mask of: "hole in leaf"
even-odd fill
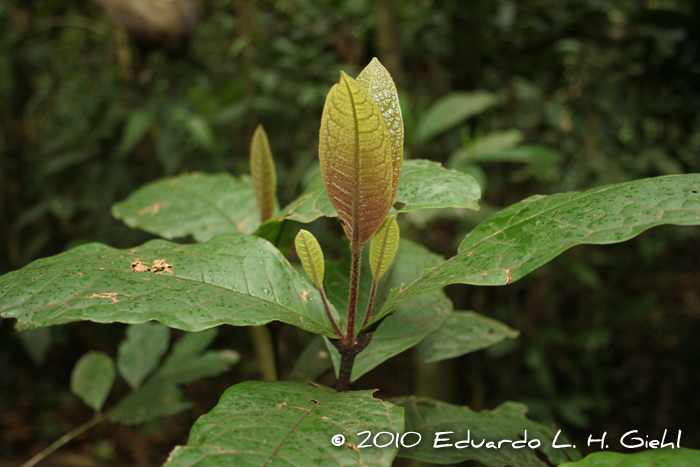
[[[696,194],[698,193],[698,190],[691,190],[691,193]]]
[[[397,211],[399,211],[406,207],[406,203],[404,202],[398,201],[394,203],[393,208]]]

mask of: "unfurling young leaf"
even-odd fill
[[[315,237],[309,232],[304,229],[300,230],[295,239],[295,245],[297,253],[302,263],[304,270],[320,291],[323,282],[325,266],[323,253],[319,244]]]
[[[400,233],[395,214],[386,218],[380,227],[373,235],[370,246],[370,253],[369,260],[374,282],[378,282],[387,270],[393,260],[399,245],[399,237]]]
[[[115,366],[111,358],[102,352],[90,351],[81,357],[76,364],[71,375],[71,391],[78,396],[90,407],[99,412],[104,404],[108,395],[111,390],[116,374]]]
[[[272,217],[274,213],[276,201],[276,188],[277,184],[275,167],[270,148],[268,139],[262,124],[259,124],[254,133],[251,144],[250,153],[250,171],[253,182],[253,186],[259,209],[261,222],[264,222]]]
[[[392,192],[392,199],[395,199],[400,179],[403,160],[404,132],[404,126],[398,94],[394,82],[389,73],[377,58],[373,58],[356,79],[372,97],[377,104],[384,118],[388,134],[391,140],[393,169]]]
[[[327,96],[322,117],[319,141],[319,155],[323,179],[330,200],[343,223],[346,234],[356,248],[369,239],[385,218],[393,203],[393,175],[392,142],[388,134],[383,116],[376,102],[360,84],[342,71],[341,78],[333,87]]]

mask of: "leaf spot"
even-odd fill
[[[107,292],[109,293],[105,293],[97,294],[93,293],[93,295],[86,298],[107,298],[111,299],[113,304],[118,303],[120,302],[115,297],[119,295],[124,295],[114,292]]]
[[[151,215],[155,215],[156,214],[163,208],[167,206],[167,203],[165,202],[156,201],[156,202],[149,206],[138,211],[138,216],[143,216],[150,213]]]
[[[301,293],[301,297],[306,304],[308,302],[307,297],[310,292],[309,290],[305,289],[303,289]]]

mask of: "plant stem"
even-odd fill
[[[103,421],[107,419],[111,413],[111,410],[102,414],[96,413],[95,417],[70,431],[58,439],[42,451],[20,466],[21,467],[32,467],[41,461],[79,435]]]
[[[351,245],[352,260],[351,261],[350,286],[348,304],[348,317],[347,332],[342,342],[347,346],[352,346],[356,344],[355,333],[355,322],[357,311],[357,302],[359,293],[359,289],[361,266],[361,262],[362,244],[353,242]]]
[[[346,344],[341,340],[333,340],[331,341],[337,349],[341,355],[341,359],[337,385],[335,389],[339,392],[344,392],[350,390],[350,382],[352,369],[356,356],[370,343],[373,333],[363,333],[358,336],[356,341],[350,344]]]
[[[368,305],[363,322],[360,328],[361,331],[368,323],[371,316],[373,312],[378,283],[377,280],[373,281]]]
[[[342,338],[343,336],[342,332],[336,322],[331,313],[329,305],[322,283],[319,290],[324,307],[327,315],[338,337]]]
[[[250,335],[253,341],[255,352],[260,363],[263,380],[268,381],[277,381],[277,374],[275,362],[275,353],[273,343],[270,332],[266,326],[262,325],[263,326],[254,326],[249,328]]]

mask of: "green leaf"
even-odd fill
[[[112,359],[107,355],[101,352],[94,351],[90,351],[80,358],[73,369],[71,376],[71,391],[80,398],[87,405],[97,411],[101,410],[112,387],[116,375],[116,371]]]
[[[125,200],[112,206],[112,213],[115,218],[124,221],[128,226],[146,231],[168,239],[180,238],[192,235],[194,239],[201,242],[223,233],[253,233],[260,223],[258,210],[253,191],[253,185],[250,178],[246,176],[236,178],[227,173],[209,174],[194,172],[189,174],[181,174],[175,177],[164,178],[148,184],[137,190]]]
[[[472,352],[489,347],[502,341],[506,338],[516,339],[520,333],[500,322],[471,311],[456,311],[451,314],[440,328],[429,335],[417,345],[416,349],[426,363],[430,363],[460,356]]]
[[[151,127],[153,120],[153,116],[149,111],[143,110],[135,110],[129,114],[124,129],[119,148],[119,153],[123,155],[130,153],[143,138]]]
[[[322,374],[333,367],[329,353],[326,347],[326,344],[322,336],[315,336],[306,346],[297,359],[290,375],[289,381],[303,383],[317,379]]]
[[[405,304],[381,323],[374,333],[371,342],[356,358],[351,375],[352,382],[388,359],[415,345],[431,333],[439,329],[452,311],[452,304],[442,290],[421,296],[414,301]],[[421,274],[424,269],[441,263],[444,259],[440,256],[432,253],[422,246],[402,239],[394,262],[389,270],[379,283],[377,297],[377,310],[391,289],[397,289],[403,284],[409,283]],[[327,264],[327,275],[325,286],[329,300],[341,311],[347,308],[349,260],[345,258],[341,261]],[[372,279],[371,272],[364,268],[358,303],[358,321],[362,322],[369,298]],[[340,356],[335,347],[329,344],[328,349],[334,362],[335,368],[339,368]],[[378,315],[369,320],[368,327],[384,316]],[[345,317],[347,313],[340,313]]]
[[[695,467],[700,466],[700,450],[695,450],[684,448],[668,448],[656,450],[649,450],[632,454],[624,454],[612,452],[601,452],[590,454],[580,461],[563,464],[560,467]]]
[[[321,248],[315,237],[309,232],[302,229],[298,233],[295,239],[295,247],[298,256],[306,273],[319,290],[322,287],[325,268],[324,256]]]
[[[181,245],[161,240],[154,240],[136,248],[121,250],[98,244],[88,244],[56,256],[38,260],[23,268],[0,277],[0,317],[19,319],[19,328],[28,329],[81,320],[100,322],[123,322],[135,324],[155,319],[170,327],[191,331],[201,330],[224,324],[240,326],[264,324],[273,320],[279,320],[312,332],[335,336],[316,288],[297,273],[275,247],[265,240],[249,235],[225,234],[201,244]],[[165,259],[173,267],[162,274],[134,271],[131,266],[137,259],[146,264]]]
[[[396,216],[388,216],[373,236],[371,241],[369,259],[370,267],[373,277],[373,281],[378,282],[388,269],[394,258],[399,245],[400,231],[396,220]]]
[[[136,425],[148,422],[163,417],[175,414],[192,407],[192,403],[185,398],[181,391],[175,384],[156,379],[151,379],[143,386],[123,398],[109,417],[111,421],[124,423],[128,425]]]
[[[443,97],[428,108],[423,117],[417,125],[416,134],[416,143],[421,144],[461,123],[470,117],[480,113],[492,106],[496,103],[496,96],[490,93],[481,91],[474,92],[452,92]]]
[[[35,365],[40,368],[44,366],[51,344],[51,328],[36,328],[38,329],[28,330],[18,334],[23,346]]]
[[[216,327],[202,331],[187,333],[175,343],[171,352],[166,358],[163,364],[154,374],[152,378],[174,384],[186,384],[203,378],[216,376],[227,371],[240,360],[240,356],[237,352],[230,350],[211,351],[201,352],[213,341],[218,331]]]
[[[479,209],[477,202],[481,195],[480,187],[476,181],[471,175],[453,170],[446,169],[436,162],[417,159],[404,160],[401,180],[396,197],[396,202],[402,204],[401,212],[406,212],[430,208],[443,208],[458,207],[475,210]],[[337,217],[336,212],[329,200],[322,181],[320,177],[313,180],[307,187],[299,198],[287,206],[278,214],[277,218],[291,220],[303,223],[309,223],[322,216],[331,217]]]
[[[198,332],[187,333],[174,344],[172,350],[164,362],[145,384],[137,389],[120,402],[110,419],[114,421],[132,425],[144,423],[191,408],[192,403],[185,398],[177,385],[186,384],[199,379],[215,376],[229,370],[240,358],[237,352],[229,350],[203,352],[216,336],[218,330],[214,328]]]
[[[558,160],[561,156],[556,152],[543,146],[531,145],[519,145],[525,135],[519,130],[506,130],[489,133],[452,153],[446,165],[451,168],[461,168],[476,162],[509,162],[532,163],[550,163]]]
[[[250,153],[250,170],[253,183],[253,187],[259,209],[261,222],[265,222],[273,216],[277,202],[276,198],[277,182],[275,166],[267,136],[262,124],[259,124],[254,133],[251,144]]]
[[[513,448],[510,443],[504,443],[498,448],[498,442],[502,440],[520,441],[525,439],[526,429],[528,442],[538,438],[540,442],[539,451],[543,452],[552,464],[558,464],[580,458],[579,454],[571,448],[553,448],[552,444],[558,430],[526,419],[527,407],[521,403],[507,402],[490,411],[473,412],[469,407],[444,403],[431,398],[415,396],[392,398],[391,402],[405,408],[406,431],[414,431],[420,433],[422,437],[421,443],[413,448],[401,448],[399,456],[437,464],[449,464],[471,460],[475,460],[488,467],[544,467],[548,465],[538,458],[537,450],[526,446],[522,448]],[[437,448],[433,447],[438,437],[437,433],[445,433],[438,436],[442,441],[437,441],[437,445],[450,444],[454,446]],[[468,440],[478,446],[461,444],[461,449],[453,445],[458,442]],[[558,445],[569,444],[564,436],[560,434],[557,440]],[[494,442],[496,447],[487,447],[489,442]]]
[[[145,379],[149,375],[157,368],[161,358],[167,350],[170,340],[170,329],[160,324],[153,322],[148,322],[129,326],[126,331],[126,338],[119,344],[117,359],[117,367],[121,376],[125,379],[132,389],[138,388]]]
[[[431,161],[416,159],[405,161],[404,166],[402,180],[397,197],[397,201],[405,205],[400,212],[416,211],[420,209],[441,208],[462,208],[474,210],[480,210],[477,202],[481,196],[481,188],[472,175],[461,172],[444,168],[441,164]]]
[[[210,125],[205,119],[197,115],[189,115],[186,119],[186,125],[192,137],[201,147],[209,151],[214,151],[216,144],[215,137]]]
[[[395,84],[389,73],[375,56],[355,80],[372,96],[383,116],[391,142],[393,166],[392,199],[396,197],[397,189],[400,180],[403,160],[404,140],[404,127],[401,108]]]
[[[552,259],[565,250],[579,244],[607,244],[625,241],[652,227],[665,224],[684,225],[700,225],[700,173],[658,177],[599,187],[583,192],[573,192],[544,196],[534,196],[513,205],[486,219],[464,239],[457,255],[438,267],[425,272],[421,278],[401,291],[394,303],[386,303],[384,312],[389,311],[404,302],[424,293],[439,289],[449,284],[458,283],[478,285],[505,285],[519,279]]]
[[[324,105],[319,138],[319,156],[322,175],[328,196],[342,221],[345,232],[352,244],[361,245],[369,239],[384,219],[394,203],[393,192],[393,167],[392,144],[382,115],[375,101],[359,83],[341,71],[341,78],[331,89]]]
[[[226,391],[217,405],[212,411],[198,419],[191,431],[188,444],[174,448],[165,466],[170,467],[239,466],[243,467],[292,465],[297,466],[390,466],[397,452],[397,447],[362,449],[355,448],[365,439],[357,434],[368,430],[374,433],[385,431],[402,433],[404,424],[402,410],[372,397],[373,391],[362,391],[338,393],[330,389],[287,382],[268,382],[250,381],[235,385]],[[330,439],[337,434],[344,435],[346,444],[333,446]]]

